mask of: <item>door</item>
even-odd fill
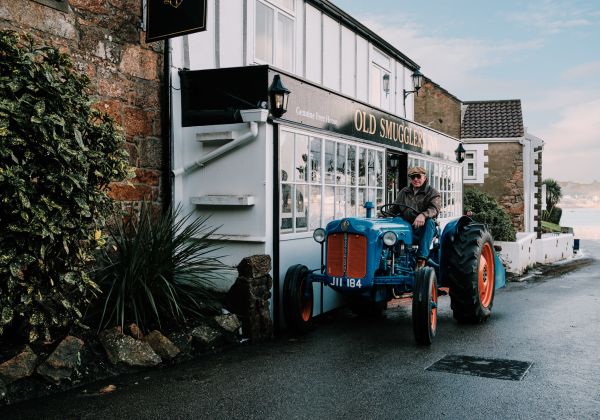
[[[395,202],[398,192],[407,185],[407,170],[408,161],[407,154],[393,151],[387,151],[386,156],[386,170],[387,178],[385,198],[386,198],[386,203],[391,203]]]

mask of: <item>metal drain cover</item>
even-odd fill
[[[499,379],[519,381],[523,379],[532,364],[531,362],[501,359],[490,359],[459,355],[447,355],[427,368],[426,370],[452,373]]]

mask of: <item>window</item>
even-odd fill
[[[477,164],[476,160],[476,156],[475,152],[466,152],[465,157],[464,166],[464,179],[477,179],[476,164]]]
[[[363,206],[365,201],[372,201],[376,206],[383,205],[384,149],[361,145],[355,143],[327,137],[311,135],[299,131],[281,130],[280,137],[280,153],[279,157],[281,202],[280,203],[281,220],[280,227],[282,233],[300,233],[324,226],[330,221],[348,216],[367,215]]]
[[[441,196],[442,205],[438,219],[444,219],[460,217],[462,214],[462,188],[461,169],[460,165],[452,164],[428,159],[418,156],[409,155],[408,166],[422,166],[427,170],[428,183],[439,191]]]
[[[255,59],[260,62],[274,65],[283,69],[293,71],[294,47],[294,23],[293,14],[294,0],[273,0],[269,3],[257,0],[255,12]]]

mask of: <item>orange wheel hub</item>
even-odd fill
[[[485,308],[489,307],[491,302],[495,286],[494,269],[494,255],[490,243],[485,243],[482,250],[479,263],[478,276],[478,286],[481,305]]]

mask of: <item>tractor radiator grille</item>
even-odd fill
[[[345,275],[351,278],[363,278],[366,274],[367,246],[366,237],[358,234],[335,233],[328,236],[327,243],[327,274],[330,276],[341,277]]]

